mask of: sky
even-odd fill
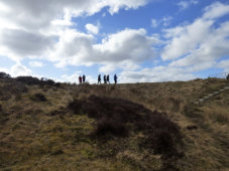
[[[116,72],[119,82],[124,83],[149,82],[184,81],[199,78],[206,78],[210,76],[218,76],[224,73],[229,73],[229,0],[220,0],[216,1],[212,0],[55,0],[0,0],[0,71],[9,73],[12,77],[23,76],[32,76],[50,78],[56,81],[67,82],[78,82],[78,76],[85,74],[87,79],[91,83],[96,83],[98,74],[110,74],[111,78]]]

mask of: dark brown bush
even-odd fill
[[[47,101],[47,98],[41,93],[37,93],[31,96],[31,100],[39,102],[43,102]]]
[[[127,127],[122,123],[117,123],[112,120],[113,119],[105,118],[100,119],[102,120],[98,120],[97,125],[97,126],[94,133],[96,134],[94,135],[100,136],[104,136],[104,135],[108,136],[113,135],[119,137],[124,137],[128,136],[129,133]]]
[[[188,130],[195,130],[199,128],[195,125],[190,125],[186,127]]]
[[[14,79],[17,81],[28,85],[36,85],[43,86],[47,85],[50,86],[54,86],[59,87],[60,85],[60,83],[55,83],[53,80],[45,78],[38,79],[38,78],[30,76],[20,76]]]
[[[7,79],[12,77],[8,74],[4,72],[0,72],[0,79]]]
[[[174,156],[179,154],[178,149],[182,144],[182,137],[180,133],[179,128],[176,124],[169,120],[165,113],[161,113],[157,111],[151,111],[147,109],[143,106],[123,99],[116,98],[100,97],[95,96],[91,96],[83,100],[75,100],[71,102],[68,106],[75,114],[87,114],[88,116],[97,120],[96,126],[93,135],[106,138],[112,138],[112,136],[121,137],[125,137],[129,136],[131,132],[135,133],[140,131],[144,133],[145,136],[143,140],[139,145],[144,148],[149,148],[153,149],[155,153],[163,154],[164,157],[169,157]]]
[[[40,80],[37,78],[29,76],[20,76],[16,78],[15,79],[15,80],[26,84],[29,85],[35,85],[40,84]]]
[[[81,114],[82,112],[81,113],[82,106],[82,102],[77,100],[76,98],[75,100],[74,100],[68,104],[68,108],[72,110],[75,114]]]

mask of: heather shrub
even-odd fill
[[[96,128],[93,134],[97,135],[98,136],[108,136],[113,135],[119,137],[127,137],[129,132],[128,131],[127,127],[122,123],[117,123],[116,120],[113,120],[105,117],[103,118],[99,120],[98,120]]]
[[[124,138],[129,136],[131,133],[144,132],[144,137],[142,141],[139,146],[143,148],[149,148],[153,149],[156,154],[161,154],[165,157],[178,156],[179,152],[178,148],[182,145],[182,137],[179,128],[176,124],[169,120],[166,113],[161,113],[157,111],[151,111],[147,109],[143,106],[124,99],[92,96],[89,97],[82,100],[75,99],[68,105],[68,109],[72,110],[76,114],[86,114],[90,117],[95,119],[96,121],[94,132],[92,133],[93,137],[96,137],[102,140],[109,139],[113,137],[120,137]]]
[[[59,87],[60,85],[60,83],[55,83],[53,80],[44,78],[39,79],[35,77],[29,76],[20,76],[14,79],[17,81],[28,85],[38,85],[42,87],[46,85],[49,86],[54,86]]]
[[[32,100],[38,102],[43,102],[47,101],[47,98],[45,97],[46,96],[41,93],[37,93],[35,94],[30,97],[31,99]]]
[[[7,79],[12,77],[8,74],[3,72],[0,72],[0,79]]]

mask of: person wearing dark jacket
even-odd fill
[[[108,74],[106,78],[107,83],[109,83],[110,85],[109,76]]]
[[[101,74],[99,74],[98,77],[98,84],[101,84]]]
[[[86,80],[86,76],[84,75],[83,74],[82,79],[82,80],[84,84]]]
[[[79,84],[82,84],[82,77],[80,75],[78,79],[79,79]]]
[[[105,74],[104,77],[104,84],[107,84],[107,78]]]
[[[114,76],[114,81],[116,85],[117,83],[117,78],[118,80],[116,73]]]

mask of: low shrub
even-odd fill
[[[76,114],[86,114],[90,117],[96,119],[96,126],[94,131],[92,134],[102,140],[112,138],[112,136],[119,137],[127,137],[132,133],[143,132],[145,136],[143,141],[139,145],[144,148],[149,148],[153,149],[155,153],[161,154],[165,157],[178,156],[179,152],[178,148],[182,145],[182,137],[178,126],[174,123],[168,119],[166,113],[161,113],[157,111],[151,111],[147,109],[143,106],[123,99],[103,97],[91,96],[87,98],[82,100],[73,100],[70,104],[69,102],[68,108]]]
[[[12,77],[8,74],[4,72],[0,72],[0,79],[7,79]]]
[[[36,85],[43,86],[47,85],[50,86],[54,86],[59,87],[60,85],[60,83],[55,83],[53,80],[44,78],[39,79],[35,77],[29,76],[20,76],[14,79],[17,81],[28,85]]]
[[[40,84],[40,80],[37,78],[29,76],[20,76],[15,79],[15,80],[26,84],[29,85],[35,85]]]
[[[39,102],[43,102],[47,101],[47,98],[41,93],[37,93],[31,96],[31,100]]]
[[[190,125],[186,127],[188,130],[195,130],[199,128],[195,125]]]
[[[98,136],[102,136],[106,135],[108,138],[111,134],[112,135],[119,137],[127,137],[129,134],[127,127],[122,123],[116,123],[116,120],[113,120],[105,117],[101,119],[97,122],[96,130],[95,128],[94,134]]]

